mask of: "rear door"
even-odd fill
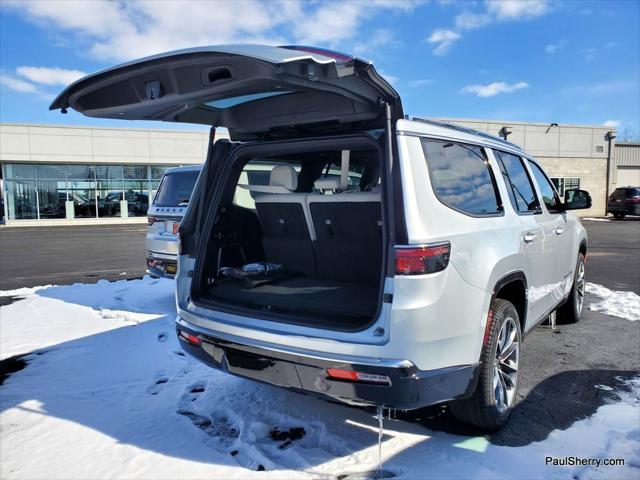
[[[526,166],[523,158],[512,153],[494,150],[495,156],[506,184],[512,206],[517,214],[520,236],[521,248],[527,261],[527,269],[525,273],[528,285],[528,303],[527,328],[533,324],[554,306],[554,291],[557,287],[556,282],[556,269],[557,241],[552,220],[542,208],[538,199],[532,178]]]
[[[196,123],[227,127],[232,140],[251,140],[269,138],[292,138],[317,134],[336,133],[385,127],[385,104],[390,105],[392,116],[396,119],[403,117],[400,99],[396,91],[379,75],[371,64],[354,57],[330,51],[297,46],[277,47],[254,45],[231,45],[188,49],[144,58],[87,76],[66,88],[51,104],[50,109],[61,109],[63,113],[70,107],[90,117]]]

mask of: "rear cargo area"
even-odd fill
[[[203,272],[206,277],[205,287],[197,299],[211,308],[218,308],[248,316],[326,329],[352,331],[364,329],[375,317],[380,305],[383,256],[383,217],[381,205],[380,154],[378,148],[344,150],[328,150],[282,155],[256,156],[242,159],[236,171],[230,175],[224,190],[226,194],[216,214],[214,226],[207,243]]]

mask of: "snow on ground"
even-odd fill
[[[609,218],[595,217],[582,217],[581,220],[591,221],[602,222],[607,222],[611,220]]]
[[[589,309],[595,311],[633,321],[640,321],[640,296],[633,292],[611,290],[601,285],[592,283],[586,283],[586,292],[595,295],[603,300],[589,305]]]
[[[0,352],[3,358],[26,353],[27,368],[10,376],[0,388],[0,477],[7,479],[107,478],[320,479],[377,468],[377,419],[365,411],[335,404],[231,376],[207,368],[182,353],[174,333],[173,281],[145,278],[141,280],[41,288],[23,293],[24,298],[0,309]],[[640,463],[638,413],[640,406],[640,380],[630,382],[628,391],[611,392],[611,402],[599,408],[595,414],[563,431],[553,431],[544,441],[517,448],[492,445],[484,436],[466,437],[430,430],[417,423],[386,419],[382,448],[384,467],[404,479],[423,478],[638,478]],[[625,459],[625,466],[545,466],[545,456]]]

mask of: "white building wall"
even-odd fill
[[[106,128],[29,125],[2,123],[0,127],[0,162],[7,163],[36,162],[63,163],[163,164],[178,165],[202,163],[206,154],[209,135],[207,131],[199,132],[158,130],[127,128]],[[226,136],[221,134],[218,138]]]

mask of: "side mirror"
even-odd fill
[[[587,191],[583,190],[574,189],[572,190],[566,190],[565,195],[564,210],[571,210],[586,209],[591,208],[592,204],[592,199],[590,195]]]

